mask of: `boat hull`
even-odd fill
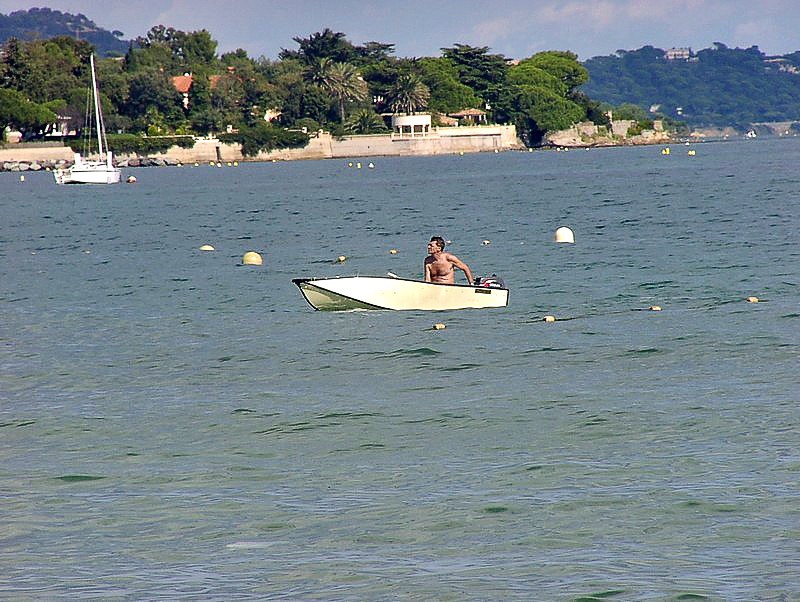
[[[303,278],[293,279],[293,283],[298,287],[308,303],[317,310],[330,311],[343,311],[360,309],[379,310],[451,310],[456,309],[505,307],[508,303],[509,289],[464,285],[431,283],[407,279],[369,276],[352,276],[335,278]]]
[[[54,177],[57,184],[112,184],[119,183],[121,178],[121,170],[113,167],[108,167],[105,163],[97,162],[83,162],[79,165],[75,164],[72,168],[54,170]]]

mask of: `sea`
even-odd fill
[[[800,138],[776,138],[646,147],[232,164],[125,170],[138,182],[108,186],[57,186],[49,172],[0,173],[0,600],[734,600],[800,601]],[[296,277],[388,274],[421,279],[427,241],[439,234],[477,276],[498,275],[511,291],[507,308],[457,311],[314,311],[291,281]],[[554,242],[559,227],[571,228],[575,244]],[[242,265],[248,251],[260,253],[263,265]]]

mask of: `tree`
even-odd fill
[[[299,50],[291,51],[283,48],[279,54],[279,59],[297,59],[308,65],[322,58],[329,58],[337,62],[349,62],[355,59],[357,55],[356,49],[346,38],[345,33],[335,32],[326,27],[322,32],[317,32],[306,38],[294,37],[293,40],[299,44]]]
[[[344,128],[349,132],[355,134],[365,134],[382,133],[387,131],[387,127],[379,115],[376,114],[372,109],[362,108],[354,112],[347,121]]]
[[[391,110],[396,113],[402,112],[412,114],[416,109],[425,107],[430,97],[430,91],[416,74],[410,73],[399,76],[390,90],[388,94],[388,104]]]
[[[423,58],[418,61],[422,82],[430,89],[430,97],[427,104],[430,109],[444,113],[449,113],[472,107],[477,108],[484,104],[473,90],[458,80],[458,71],[450,59],[441,58]]]
[[[352,64],[335,62],[330,57],[322,57],[314,62],[308,70],[308,80],[331,94],[337,102],[341,124],[345,122],[345,102],[350,101],[364,101],[367,96],[367,85],[356,68]]]
[[[443,56],[452,61],[459,73],[459,80],[473,90],[486,101],[493,102],[498,94],[506,75],[507,67],[505,56],[498,54],[489,54],[489,47],[474,47],[462,44],[456,44],[450,48],[442,48]]]
[[[24,131],[41,129],[56,120],[56,114],[45,106],[29,101],[19,91],[4,89],[0,89],[0,131],[7,125]]]

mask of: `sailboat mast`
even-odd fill
[[[104,158],[103,131],[101,128],[101,120],[98,95],[98,90],[95,71],[94,58],[93,53],[90,57],[90,61],[92,77],[92,92],[94,103],[94,108],[96,124],[96,129],[98,141],[99,153],[101,160]]]

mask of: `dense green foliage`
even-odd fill
[[[246,154],[307,143],[303,130],[326,129],[336,136],[386,132],[390,114],[431,111],[437,124],[441,115],[471,108],[485,110],[487,123],[514,123],[522,140],[535,145],[548,130],[564,128],[584,119],[605,119],[599,105],[577,90],[586,80],[586,70],[570,52],[541,52],[516,64],[488,49],[460,44],[442,50],[442,56],[409,59],[393,57],[393,44],[370,42],[356,46],[342,33],[326,29],[306,37],[296,37],[297,50],[283,49],[277,61],[250,58],[244,50],[217,55],[217,44],[208,31],[183,32],[160,24],[130,44],[122,57],[97,60],[103,112],[108,133],[146,135],[150,138],[136,143],[129,135],[112,139],[112,150],[157,151],[153,136],[224,134],[223,139],[240,141]],[[10,107],[8,100],[0,106],[0,125],[22,129],[27,138],[35,137],[44,124],[26,115],[42,104],[76,124],[83,124],[89,75],[89,55],[95,50],[89,42],[62,35],[48,39],[25,41],[12,38],[5,44],[0,67],[1,87],[18,93]]]
[[[237,133],[219,135],[220,140],[224,142],[237,142],[241,144],[243,156],[255,156],[260,152],[284,148],[299,147],[305,146],[309,138],[308,134],[298,130],[291,130],[279,128],[265,123],[259,123],[252,127],[245,126]]]
[[[32,8],[28,10],[22,10],[13,12],[7,15],[0,14],[0,45],[12,38],[31,41],[61,36],[73,36],[80,31],[80,37],[93,45],[100,56],[118,56],[124,53],[128,46],[128,42],[120,39],[124,34],[119,31],[110,32],[99,27],[85,16],[81,14],[74,15],[47,8]]]
[[[800,63],[800,52],[780,57],[767,57],[755,46],[745,49],[732,49],[718,43],[711,48],[698,51],[688,60],[667,60],[663,50],[649,46],[630,52],[619,51],[616,55],[592,58],[584,63],[591,77],[581,90],[593,97],[615,105],[629,103],[648,109],[657,104],[659,112],[692,125],[732,125],[745,128],[755,122],[783,121],[800,119],[800,74],[796,71]]]

